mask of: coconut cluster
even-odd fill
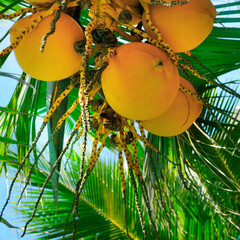
[[[203,106],[200,100],[196,98],[197,95],[192,85],[185,79],[179,76],[177,67],[172,62],[165,52],[154,46],[146,43],[128,43],[117,48],[117,55],[111,58],[108,66],[102,75],[102,88],[107,101],[112,108],[120,115],[130,119],[141,120],[144,128],[155,135],[164,136],[175,136],[187,130],[198,117],[202,110]]]
[[[109,64],[103,72],[101,78],[101,87],[107,102],[116,113],[126,118],[141,121],[145,129],[154,134],[161,136],[175,136],[188,129],[201,113],[203,106],[196,93],[193,86],[185,79],[179,76],[178,68],[166,52],[141,38],[136,38],[139,42],[126,43],[119,47],[114,35],[114,30],[109,30],[113,37],[101,42],[102,46],[97,54],[101,54],[106,50],[106,46],[116,45],[115,55],[109,59]],[[194,49],[204,41],[212,30],[216,11],[210,0],[168,1],[129,0],[123,1],[117,0],[112,2],[103,0],[98,3],[105,12],[121,25],[123,23],[127,26],[139,24],[143,26],[146,34],[153,39],[167,44],[167,48],[176,52],[185,52]],[[70,16],[62,12],[59,17],[53,33],[48,39],[43,51],[39,50],[44,36],[49,30],[54,14],[45,17],[39,22],[37,27],[23,38],[14,52],[18,62],[22,69],[33,78],[45,81],[55,81],[67,78],[79,71],[83,55],[76,52],[76,42],[84,42],[86,37],[80,25]],[[26,28],[44,14],[40,11],[17,21],[10,31],[12,44]],[[105,26],[92,32],[92,37],[110,29],[113,22],[105,20]],[[56,1],[44,0],[42,1],[27,1],[34,5],[53,4]],[[93,11],[88,15],[92,18]],[[110,11],[106,6],[111,6]],[[161,3],[155,6],[156,2]],[[179,2],[175,6],[174,2]]]

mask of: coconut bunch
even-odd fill
[[[80,92],[84,92],[86,76],[80,73],[88,71],[89,66],[88,59],[94,58],[94,70],[98,72],[102,65],[107,64],[106,70],[101,70],[100,79],[97,90],[101,90],[103,96],[112,109],[119,115],[132,120],[142,121],[144,128],[154,134],[161,136],[175,136],[188,129],[201,113],[203,105],[193,86],[182,76],[180,77],[179,68],[189,69],[186,64],[182,64],[179,52],[187,52],[195,48],[204,41],[212,30],[216,11],[210,0],[172,1],[145,1],[141,0],[113,1],[102,0],[98,1],[56,1],[44,0],[42,1],[27,1],[35,7],[31,9],[33,14],[17,21],[10,31],[12,44],[9,48],[2,51],[2,55],[13,49],[17,60],[24,72],[37,79],[45,81],[56,81],[75,76],[79,76],[78,83],[81,88]],[[89,16],[92,20],[83,31],[80,21],[67,14],[67,9],[76,8],[79,4],[82,9],[89,9]],[[117,34],[133,43],[127,43],[120,46],[117,40]],[[124,26],[131,31],[131,35],[120,27]],[[197,71],[191,71],[192,74],[199,77]],[[93,100],[97,91],[90,94]]]

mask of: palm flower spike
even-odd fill
[[[73,84],[70,84],[60,95],[53,104],[46,115],[44,119],[43,123],[40,128],[37,134],[28,151],[22,161],[13,179],[9,188],[8,196],[6,201],[3,207],[0,215],[0,219],[1,219],[4,211],[10,199],[12,190],[15,182],[25,163],[30,155],[30,154],[35,146],[41,135],[50,118],[62,101],[70,92],[73,88]]]
[[[61,160],[63,156],[69,147],[70,143],[71,143],[74,136],[77,132],[78,130],[81,126],[81,114],[76,123],[75,126],[68,139],[65,145],[65,146],[62,151],[58,158],[52,167],[52,168],[45,181],[43,185],[39,194],[39,196],[35,204],[35,206],[31,216],[27,222],[26,223],[24,227],[24,229],[23,233],[21,237],[22,237],[25,235],[27,228],[27,227],[33,219],[37,210],[39,204],[44,192],[46,186],[48,182],[51,178],[51,177],[58,165],[58,164]]]
[[[79,99],[77,99],[68,110],[59,120],[57,125],[50,137],[41,150],[36,159],[35,159],[33,164],[28,175],[27,180],[25,183],[24,188],[23,188],[19,198],[18,203],[20,202],[24,192],[31,178],[31,175],[35,167],[35,166],[43,153],[47,147],[54,138],[54,137],[58,131],[61,127],[64,122],[69,116],[76,108],[79,103]]]
[[[26,34],[28,34],[33,31],[44,18],[54,13],[55,10],[59,8],[59,4],[58,3],[54,3],[51,7],[51,8],[43,12],[34,20],[33,21],[30,26],[26,27],[16,38],[11,45],[1,51],[0,52],[0,58],[4,56],[6,54],[10,52],[16,48],[18,48],[17,47]]]
[[[23,8],[12,14],[0,14],[0,19],[12,20],[13,19],[23,14],[28,13],[35,13],[41,10],[41,8],[37,7],[29,7],[27,8]]]

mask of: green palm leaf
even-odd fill
[[[77,230],[76,237],[85,239],[97,237],[101,239],[128,239],[124,225],[124,211],[122,199],[120,173],[117,165],[113,165],[109,160],[105,162],[100,161],[88,181],[84,192],[79,202],[79,211],[80,219],[77,219]],[[74,183],[78,181],[78,174],[75,173],[80,164],[80,160],[77,154],[74,152],[69,162],[66,169],[62,168],[58,192],[59,200],[57,209],[53,201],[53,195],[50,182],[46,187],[42,201],[44,208],[39,208],[33,222],[30,226],[30,233],[37,234],[34,239],[41,239],[46,236],[46,231],[49,239],[55,239],[63,237],[67,216],[71,208],[75,193],[74,194],[75,187]],[[36,168],[31,178],[31,188],[29,191],[30,197],[20,204],[22,205],[20,212],[24,221],[30,214],[29,209],[33,208],[38,197],[39,192],[38,187],[42,185],[47,175],[49,167],[48,163],[42,159],[39,165],[39,169]],[[132,201],[133,196],[133,192],[129,187],[128,191],[129,203],[132,207],[132,209],[128,216],[130,222],[129,227],[135,239],[142,238],[140,223],[137,217],[136,207]],[[71,239],[71,235],[73,228],[73,221],[70,215],[66,230],[66,239]],[[51,225],[46,225],[46,222],[51,222]],[[44,166],[43,170],[40,166]],[[109,203],[111,207],[109,209]]]

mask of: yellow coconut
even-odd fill
[[[202,103],[192,96],[180,90],[179,89],[178,94],[170,108],[163,114],[155,118],[150,120],[142,121],[143,127],[149,132],[159,136],[174,136],[179,134],[187,130],[199,116],[201,112],[203,107]],[[186,80],[184,78],[180,78],[180,86],[181,86],[189,90],[193,93],[195,93],[194,89],[190,83]]]
[[[169,44],[175,52],[183,52],[188,51],[195,48],[205,40],[212,30],[215,17],[216,17],[216,10],[210,0],[192,0],[186,4],[181,6],[177,5],[170,7],[166,7],[162,5],[148,5],[150,13],[150,18],[154,26],[161,32],[163,40]],[[143,17],[143,24],[146,31],[151,37],[157,39],[156,35],[149,27],[146,22],[146,15],[144,12]]]
[[[82,56],[81,56],[75,52],[74,47],[75,42],[84,39],[84,34],[80,26],[75,20],[65,13],[61,13],[61,16],[56,25],[56,30],[54,34],[49,36],[43,54],[40,50],[40,47],[42,38],[50,29],[50,24],[54,16],[52,15],[45,18],[40,22],[36,29],[35,29],[30,33],[24,36],[18,47],[14,51],[17,60],[21,68],[32,77],[40,80],[51,81],[61,80],[70,76],[77,72],[79,68]],[[43,12],[38,12],[38,13],[31,15],[16,22],[10,31],[11,42],[13,42],[19,34],[32,24],[32,22]]]
[[[109,104],[118,114],[131,119],[142,120],[154,118],[167,110],[174,100],[177,94],[179,86],[179,77],[177,68],[171,61],[167,54],[155,46],[145,43],[130,43],[119,46],[116,51],[117,55],[111,58],[108,66],[104,71],[102,75],[102,89]]]

